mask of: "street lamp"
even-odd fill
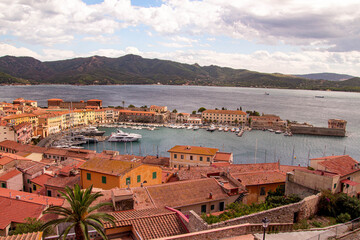
[[[268,226],[270,222],[270,219],[269,221],[266,217],[262,220],[263,230],[264,228],[263,236],[263,240],[265,240],[265,237],[266,229]]]

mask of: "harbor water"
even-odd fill
[[[20,97],[38,101],[40,106],[47,106],[47,98],[61,98],[67,101],[75,101],[86,100],[95,98],[102,99],[104,106],[122,106],[122,101],[125,101],[125,106],[132,104],[136,106],[165,105],[170,110],[177,109],[178,112],[191,112],[201,107],[235,109],[240,107],[244,110],[255,110],[262,113],[279,115],[283,119],[295,120],[299,122],[307,122],[316,126],[327,127],[327,120],[331,118],[340,118],[348,121],[346,138],[297,135],[290,137],[265,131],[256,131],[246,132],[242,137],[238,137],[232,132],[208,132],[202,129],[197,131],[182,129],[161,128],[154,131],[142,130],[122,129],[126,132],[140,133],[143,137],[139,142],[127,143],[119,143],[101,142],[97,144],[84,145],[85,148],[100,150],[118,150],[122,154],[126,153],[131,154],[169,156],[167,150],[176,145],[193,145],[219,148],[222,151],[234,152],[234,163],[274,162],[280,160],[281,164],[289,164],[306,166],[309,158],[321,157],[325,155],[340,155],[345,153],[360,161],[360,153],[358,149],[360,141],[360,97],[359,93],[274,89],[221,87],[183,86],[131,85],[103,86],[38,85],[40,86],[0,86],[0,101],[10,102],[14,99]],[[99,129],[105,130],[107,135],[117,130],[113,128]],[[314,98],[320,95],[325,98]],[[264,95],[265,91],[270,95]]]

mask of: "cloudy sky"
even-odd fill
[[[360,0],[354,0],[255,0],[205,0],[201,1],[179,0],[28,0],[0,0],[0,55],[31,56],[43,61],[59,60],[96,55],[111,57],[119,57],[130,53],[149,58],[167,59],[192,64],[225,66],[264,72],[278,72],[290,74],[325,72],[343,73],[360,76]]]

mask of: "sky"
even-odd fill
[[[271,73],[298,74],[326,72],[342,73],[360,77],[360,0],[354,0],[234,0],[205,0],[201,1],[177,0],[0,0],[0,56],[8,55],[17,56],[30,56],[43,61],[60,60],[97,55],[116,58],[129,54],[135,54],[147,58],[155,58],[205,66],[214,65]]]

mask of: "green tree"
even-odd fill
[[[135,108],[135,106],[131,104],[127,107],[130,108]]]
[[[91,206],[91,205],[95,200],[103,195],[100,192],[92,193],[92,186],[86,189],[82,190],[78,184],[73,187],[75,188],[65,187],[65,192],[60,192],[61,196],[69,203],[70,207],[52,206],[49,207],[42,213],[47,214],[55,214],[63,217],[49,221],[42,226],[42,230],[46,230],[50,227],[55,227],[61,223],[65,223],[69,224],[60,235],[65,240],[70,230],[74,227],[75,233],[75,240],[89,240],[88,229],[90,227],[97,231],[104,240],[108,239],[103,230],[104,226],[102,221],[108,221],[114,225],[114,217],[106,213],[98,212],[94,213],[95,210],[107,205],[111,205],[110,202],[101,203]]]
[[[29,217],[25,219],[26,221],[25,223],[21,223],[17,224],[15,230],[11,231],[10,234],[10,235],[14,235],[28,233],[36,232],[41,231],[41,228],[44,223],[42,221],[35,218],[31,218]],[[51,234],[52,233],[52,229],[48,229],[44,234],[45,235]]]
[[[172,112],[173,113],[177,113],[178,112],[175,108]]]
[[[148,108],[147,105],[144,105],[139,108]]]
[[[207,109],[203,107],[200,107],[197,112],[201,113]]]
[[[193,113],[191,114],[196,114],[196,110],[195,110],[191,112]]]

